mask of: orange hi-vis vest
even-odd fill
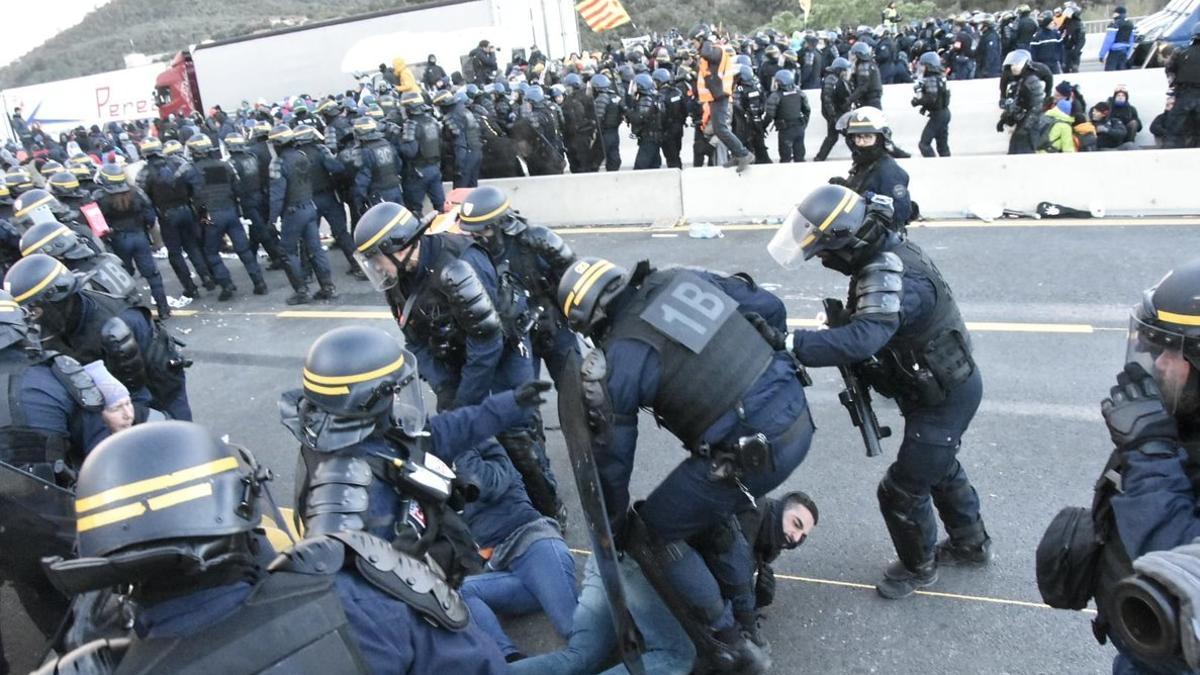
[[[723,96],[731,96],[733,91],[734,73],[732,66],[732,58],[728,52],[723,49],[720,63],[717,69],[717,74],[721,81],[722,92]],[[699,77],[697,78],[698,100],[702,103],[712,102],[716,98],[709,88],[707,80],[710,75],[710,62],[701,55],[700,60]]]

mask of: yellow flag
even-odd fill
[[[619,0],[583,0],[574,6],[592,31],[599,32],[609,30],[630,22],[631,18]]]

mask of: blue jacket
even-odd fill
[[[479,491],[478,499],[468,504],[463,513],[471,532],[479,546],[485,549],[497,546],[518,528],[543,517],[532,505],[527,493],[521,476],[511,462],[505,449],[494,441],[487,441],[457,455],[454,460],[454,470],[461,479],[476,486]]]
[[[354,193],[357,199],[363,202],[367,199],[379,161],[375,153],[365,148],[360,148],[359,156],[360,162],[354,178]],[[381,167],[382,171],[394,170],[398,181],[403,169],[401,153],[393,144],[392,148],[394,159],[392,167]],[[390,145],[389,141],[382,141]]]
[[[607,384],[614,415],[613,439],[609,451],[596,456],[596,461],[610,516],[625,514],[629,505],[628,489],[637,443],[637,415],[639,408],[652,409],[662,374],[661,359],[653,349],[643,342],[623,337],[604,346],[609,372]],[[733,409],[725,413],[703,435],[703,441],[713,444],[743,434],[752,429],[773,437],[789,428],[795,419],[807,409],[806,396],[796,375],[792,358],[782,352],[777,354],[762,376],[754,383],[742,399],[746,417],[744,426]],[[718,285],[739,303],[739,311],[743,313],[756,312],[765,316],[775,325],[782,319],[785,326],[787,316],[773,309],[780,300],[768,292],[710,273],[697,271],[703,278]],[[619,312],[619,305],[612,310]]]
[[[83,410],[47,364],[39,364],[30,367],[25,371],[19,396],[27,424],[32,428],[58,435],[69,439],[71,449],[85,456],[100,442],[109,436],[109,432],[99,412]]]
[[[1044,27],[1036,34],[1030,46],[1032,59],[1047,66],[1052,70],[1061,69],[1061,65],[1065,60],[1065,53],[1061,35],[1058,30],[1051,27]]]

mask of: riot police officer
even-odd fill
[[[328,257],[320,243],[318,214],[312,196],[312,164],[308,157],[293,146],[294,132],[288,125],[280,124],[272,129],[269,139],[275,146],[276,154],[269,167],[270,187],[270,209],[268,223],[274,223],[278,219],[282,220],[281,248],[289,263],[285,270],[295,293],[286,299],[288,305],[306,304],[309,300],[307,287],[301,267],[301,244],[312,263],[320,288],[312,297],[319,300],[328,300],[336,297]]]
[[[933,142],[937,143],[937,156],[949,157],[948,132],[951,115],[949,107],[950,95],[941,59],[936,52],[928,51],[920,56],[918,65],[922,70],[920,78],[914,86],[914,95],[911,104],[929,118],[922,132],[918,146],[923,157],[935,157]]]
[[[418,92],[405,92],[399,100],[406,114],[399,150],[404,159],[404,171],[403,190],[405,207],[414,215],[420,217],[423,211],[423,203],[427,196],[434,211],[440,212],[444,209],[445,199],[440,166],[441,152],[441,129],[430,108]]]
[[[191,420],[184,369],[192,363],[180,353],[179,343],[163,326],[154,322],[146,308],[86,287],[80,279],[56,259],[35,252],[15,264],[5,276],[5,286],[21,306],[29,310],[31,320],[37,324],[45,348],[66,354],[83,363],[103,360],[112,374],[132,392],[138,422],[146,419],[149,408],[162,411],[174,419]]]
[[[267,269],[282,269],[286,262],[280,248],[279,234],[273,225],[268,225],[267,173],[244,137],[239,133],[231,133],[223,139],[229,154],[229,163],[234,167],[239,179],[235,184],[238,199],[243,217],[249,220],[249,250],[256,258],[259,247],[266,251],[271,261],[271,266]]]
[[[346,170],[345,166],[338,160],[315,128],[307,124],[301,124],[294,128],[293,143],[297,150],[308,158],[312,169],[310,174],[313,198],[319,218],[323,218],[327,224],[338,249],[342,251],[348,265],[346,274],[365,280],[353,256],[354,249],[347,221],[346,207],[336,193],[336,178]]]
[[[851,91],[847,100],[852,107],[868,107],[881,108],[882,86],[879,70],[874,60],[873,52],[869,44],[860,41],[855,43],[849,51],[849,59],[853,69],[851,77]]]
[[[79,180],[75,175],[64,169],[49,176],[46,183],[46,187],[53,196],[66,207],[69,213],[69,220],[83,224],[85,220],[80,208],[91,201],[91,193],[84,190]]]
[[[575,261],[575,255],[568,245],[551,229],[529,223],[512,208],[509,197],[500,189],[491,185],[473,189],[466,197],[460,209],[458,220],[460,229],[474,237],[489,254],[499,273],[512,276],[528,295],[536,319],[530,331],[535,370],[539,359],[544,361],[552,379],[557,382],[570,354],[578,352],[578,344],[555,300],[559,280],[568,267]]]
[[[339,532],[307,538],[278,557],[259,530],[270,471],[256,463],[249,451],[232,448],[198,425],[182,422],[158,422],[128,430],[101,444],[81,467],[75,503],[79,559],[51,561],[48,573],[56,586],[71,593],[128,584],[139,605],[138,630],[132,633],[122,655],[112,654],[121,671],[227,672],[352,673],[388,672],[423,673],[464,667],[482,673],[502,673],[505,665],[498,651],[473,625],[464,601],[427,561],[398,551],[387,542],[364,532]],[[56,672],[66,671],[77,656],[69,654],[59,660]]]
[[[189,198],[187,186],[181,178],[187,169],[186,162],[182,157],[168,157],[160,140],[148,137],[138,147],[147,161],[137,176],[137,187],[148,196],[156,214],[169,262],[181,286],[183,295],[192,298],[199,297],[199,292],[188,265],[189,261],[207,290],[215,290],[216,284],[202,251],[200,230]]]
[[[743,312],[777,314],[776,327],[784,322],[781,301],[743,276],[724,277],[706,271],[681,268],[654,270],[644,261],[632,273],[602,258],[581,258],[562,277],[556,298],[571,327],[594,340],[596,347],[568,376],[583,399],[584,426],[603,439],[604,451],[594,456],[609,520],[615,522],[626,553],[631,554],[670,607],[687,608],[676,616],[697,647],[699,672],[762,673],[770,661],[738,628],[729,603],[721,598],[716,581],[728,573],[709,569],[686,541],[782,483],[806,456],[814,429],[802,385],[792,358],[766,342]],[[691,455],[631,511],[628,489],[637,441],[637,412],[642,407],[652,410],[657,422],[679,438]],[[744,539],[723,556],[724,564],[748,574],[751,557]]]
[[[498,78],[492,86],[493,90],[494,111],[501,129],[506,135],[511,129],[511,127],[516,118],[516,113],[513,107],[510,97],[510,91],[507,83],[503,78]]]
[[[771,163],[765,144],[764,96],[753,70],[749,65],[742,64],[739,69],[735,81],[733,96],[734,132],[743,145],[753,152],[756,164],[766,164]]]
[[[1182,602],[1171,604],[1171,585],[1148,596],[1122,580],[1134,573],[1130,562],[1152,552],[1168,550],[1194,541],[1200,534],[1195,487],[1200,469],[1197,459],[1200,448],[1200,331],[1200,258],[1176,267],[1142,295],[1131,311],[1125,366],[1100,408],[1114,447],[1095,487],[1091,511],[1078,514],[1092,522],[1082,532],[1087,539],[1059,530],[1056,538],[1054,531],[1068,509],[1055,518],[1038,548],[1039,589],[1046,590],[1080,592],[1072,609],[1083,608],[1094,596],[1097,612],[1092,632],[1101,643],[1111,638],[1118,652],[1112,668],[1113,673],[1195,673],[1179,647],[1179,634],[1196,630],[1183,619]],[[1075,563],[1060,569],[1059,585],[1046,589],[1043,577],[1046,551],[1078,551],[1081,546],[1097,561],[1089,567]],[[1158,568],[1157,581],[1179,580],[1189,567]]]
[[[437,395],[439,411],[477,404],[492,392],[512,389],[534,379],[528,332],[533,320],[523,289],[508,275],[500,275],[487,253],[465,236],[444,234],[422,236],[429,223],[419,221],[400,205],[386,202],[370,209],[356,225],[354,236],[360,262],[376,289],[382,291],[420,364],[420,371]],[[508,432],[499,439],[522,477],[534,506],[545,515],[562,519],[565,515],[543,446],[531,428]]]
[[[82,213],[72,209],[62,202],[53,194],[38,188],[23,193],[13,204],[12,220],[21,230],[27,230],[36,224],[54,221],[65,225],[81,236],[89,240],[96,250],[103,250],[104,246],[88,224],[82,220]],[[78,181],[68,173],[62,171],[59,175],[68,177],[73,184],[78,185]],[[77,200],[82,201],[83,198],[76,195]],[[86,198],[91,199],[90,195]]]
[[[825,161],[841,134],[836,125],[843,115],[850,110],[849,96],[851,91],[849,83],[851,64],[847,59],[837,57],[828,68],[822,84],[821,103],[822,114],[827,124],[827,134],[814,160]]]
[[[611,80],[601,72],[591,78],[590,83],[594,96],[594,108],[605,158],[605,171],[618,171],[621,165],[619,128],[625,115],[624,98],[611,90]]]
[[[359,156],[360,162],[355,179],[355,196],[361,206],[379,203],[383,201],[402,201],[400,175],[402,171],[401,158],[395,147],[384,138],[383,132],[376,121],[372,117],[364,116],[355,120],[353,124],[355,137],[359,144]]]
[[[894,203],[894,217],[888,222],[902,232],[913,215],[913,207],[908,190],[909,176],[889,154],[888,147],[889,128],[882,112],[878,109],[863,107],[848,112],[838,123],[838,128],[845,136],[852,158],[851,170],[847,178],[835,177],[829,179],[829,184],[846,186],[866,197],[875,194],[887,196]]]
[[[95,384],[77,361],[64,355],[40,350],[26,323],[25,313],[7,291],[0,291],[0,373],[8,388],[2,401],[4,424],[0,426],[0,543],[3,551],[0,579],[11,583],[25,611],[45,638],[53,637],[67,608],[67,600],[48,584],[40,564],[40,557],[70,553],[74,532],[62,522],[70,517],[70,494],[62,487],[69,487],[82,458],[109,433],[100,416],[104,401]],[[8,670],[0,646],[0,670]],[[5,623],[14,615],[6,613]]]
[[[686,84],[674,81],[675,79],[666,68],[658,68],[651,73],[655,81],[664,106],[663,121],[663,136],[661,146],[662,155],[668,168],[682,168],[681,157],[684,127],[688,119],[688,89]]]
[[[536,409],[549,383],[527,383],[521,391],[493,394],[476,406],[467,406],[427,417],[417,372],[416,357],[384,330],[362,326],[347,326],[324,333],[310,348],[305,359],[303,389],[285,392],[280,401],[282,421],[301,443],[301,467],[296,500],[308,537],[346,531],[363,531],[391,542],[394,547],[417,558],[430,554],[445,573],[447,583],[457,589],[465,573],[479,571],[480,563],[471,536],[458,514],[473,491],[448,468],[462,454],[478,446],[495,443],[492,437],[508,428],[525,424],[531,409]]]
[[[441,107],[443,119],[443,146],[447,148],[453,159],[454,174],[452,178],[452,187],[475,187],[478,183],[482,159],[482,137],[477,119],[466,110],[465,95],[461,92],[453,94],[445,90],[434,97],[433,103]],[[401,202],[399,198],[390,201]]]
[[[1176,131],[1167,138],[1167,147],[1200,147],[1200,20],[1192,26],[1190,43],[1186,47],[1176,50],[1168,60],[1164,70],[1175,93],[1175,103],[1167,115],[1169,127]]]
[[[1043,103],[1052,86],[1052,76],[1044,65],[1033,62],[1029,52],[1018,48],[1007,55],[1003,63],[1006,73],[1001,78],[1001,115],[996,127],[997,132],[1003,132],[1006,127],[1012,127],[1008,154],[1034,154],[1038,140],[1038,131]]]
[[[229,271],[220,258],[220,252],[226,235],[252,281],[254,295],[265,295],[268,290],[255,254],[251,250],[241,219],[237,197],[239,178],[232,166],[220,158],[219,152],[206,135],[198,134],[188,140],[187,147],[193,158],[193,163],[185,177],[190,186],[203,228],[204,246],[209,268],[222,288],[218,301],[229,301],[237,290]]]
[[[42,253],[54,258],[81,277],[85,286],[114,297],[122,298],[132,305],[141,305],[144,301],[140,288],[124,267],[120,258],[113,254],[94,248],[88,239],[81,237],[69,228],[55,221],[33,225],[21,238],[21,247],[24,254]]]
[[[634,79],[636,90],[636,101],[634,106],[627,111],[628,120],[632,131],[638,140],[638,152],[635,159],[634,170],[661,168],[661,159],[660,148],[663,122],[662,118],[663,108],[661,99],[658,94],[652,76],[648,73],[638,73]]]
[[[795,84],[793,71],[781,70],[775,73],[774,81],[776,88],[768,98],[764,118],[768,124],[774,124],[778,133],[778,150],[780,163],[805,161],[804,137],[811,110],[806,94]]]
[[[523,106],[517,120],[513,125],[510,133],[518,152],[524,159],[530,175],[559,175],[565,170],[565,147],[562,139],[561,124],[561,111],[550,107],[551,102],[547,100],[543,88],[534,84],[528,87],[525,94],[525,101],[527,105]]]
[[[95,194],[97,204],[110,228],[109,241],[115,252],[121,259],[127,272],[132,273],[135,264],[138,272],[148,281],[159,319],[169,318],[171,313],[166,297],[161,276],[151,252],[151,246],[148,233],[154,222],[154,211],[150,201],[140,189],[129,187],[124,169],[112,164],[105,164],[99,172],[97,177],[103,189]]]
[[[593,102],[589,97],[582,77],[577,73],[571,72],[564,77],[563,83],[567,91],[562,106],[566,152],[571,173],[584,173],[596,171],[602,154]]]
[[[818,256],[824,266],[850,277],[850,296],[845,317],[831,317],[829,330],[796,330],[788,339],[790,350],[803,365],[813,367],[857,365],[865,380],[883,396],[895,399],[905,420],[904,441],[878,488],[879,506],[899,559],[888,568],[876,588],[884,598],[900,598],[936,582],[938,564],[985,563],[991,558],[991,542],[980,515],[979,499],[957,457],[962,437],[978,408],[982,394],[982,379],[971,353],[971,340],[949,286],[927,254],[915,243],[891,231],[892,201],[882,194],[868,200],[844,186],[823,186],[814,191],[789,213],[767,249],[781,265]],[[935,508],[950,536],[939,545]]]

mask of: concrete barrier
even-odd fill
[[[1031,212],[1041,200],[1083,209],[1099,208],[1112,215],[1200,215],[1200,197],[1194,189],[1196,170],[1200,165],[1200,150],[1146,150],[1142,151],[1042,155],[953,157],[935,160],[915,158],[899,162],[910,175],[910,193],[927,218],[961,218],[965,211],[997,213],[1004,208]],[[806,194],[835,175],[845,176],[849,169],[848,161],[755,166],[740,175],[731,169],[710,168],[607,173],[486,181],[511,192],[514,205],[535,222],[549,225],[646,224],[685,218],[693,222],[727,222],[780,217]]]

